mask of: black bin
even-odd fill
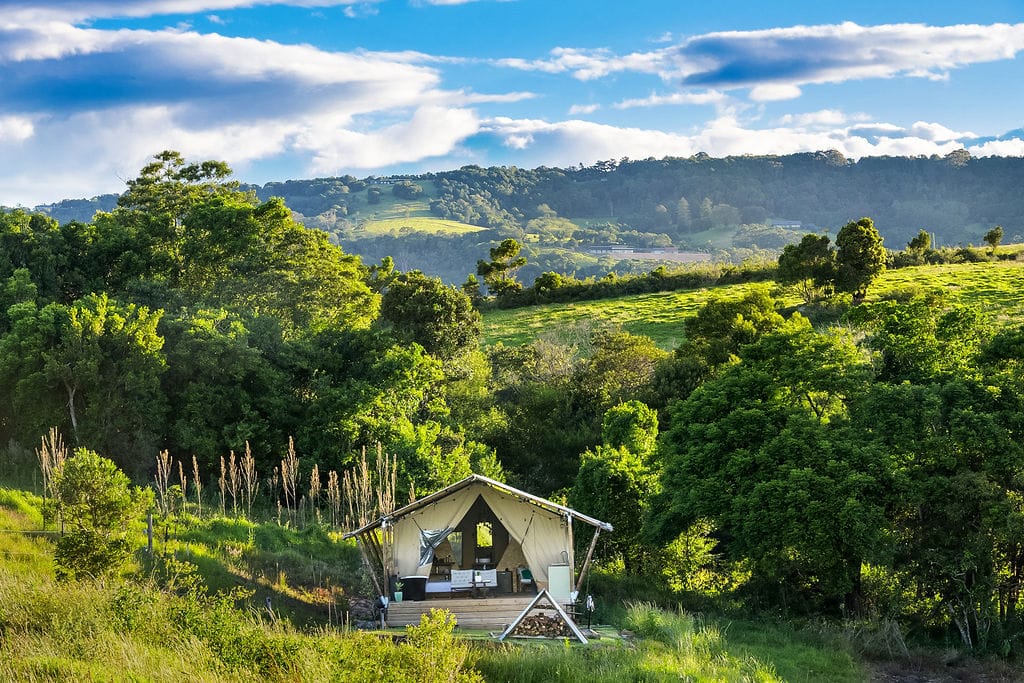
[[[426,584],[429,577],[419,576],[407,576],[400,578],[403,584],[403,600],[416,601],[424,601],[426,598]]]

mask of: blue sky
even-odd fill
[[[122,190],[150,156],[164,149],[177,149],[191,159],[224,159],[246,183],[347,174],[361,176],[451,169],[464,165],[566,166],[612,158],[789,153],[834,148],[849,156],[943,154],[965,146],[975,156],[1024,154],[1024,1],[804,2],[656,0],[609,1],[545,0],[52,0],[4,0],[0,20],[0,205],[27,205]]]

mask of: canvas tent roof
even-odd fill
[[[367,538],[377,529],[392,530],[393,536],[390,545],[393,564],[390,570],[399,575],[429,575],[432,551],[429,545],[424,553],[426,539],[441,537],[452,531],[468,512],[478,498],[482,498],[508,532],[520,545],[525,558],[542,584],[547,584],[547,567],[561,563],[571,563],[572,551],[571,520],[579,520],[604,531],[611,531],[613,526],[553,502],[527,493],[480,475],[471,476],[395,511],[345,536]]]
[[[356,530],[345,534],[344,538],[351,538],[378,527],[385,523],[393,524],[397,520],[474,483],[481,483],[498,490],[517,497],[542,509],[567,515],[606,531],[613,531],[613,526],[609,523],[598,520],[567,507],[525,492],[479,474],[474,474],[434,493],[415,501]]]

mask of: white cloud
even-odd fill
[[[581,105],[575,104],[569,108],[568,113],[571,116],[583,114],[591,114],[597,111],[601,108],[601,104],[592,104]]]
[[[758,101],[774,101],[794,99],[799,98],[803,92],[798,86],[790,84],[766,84],[756,86],[751,89],[749,96],[751,100]]]
[[[960,132],[954,131],[940,124],[918,121],[911,126],[909,133],[913,137],[940,142],[944,142],[954,140],[962,140],[968,138],[975,138],[979,136],[971,132]]]
[[[973,156],[1024,156],[1024,140],[1017,138],[1012,139],[988,141],[981,145],[967,146],[966,148]]]
[[[174,14],[196,14],[259,6],[282,5],[309,8],[316,8],[375,4],[382,0],[137,0],[130,2],[119,0],[51,0],[47,2],[28,0],[8,0],[4,4],[3,22],[22,25],[50,22],[78,22],[100,18],[141,17]]]
[[[517,58],[495,61],[498,66],[551,73],[570,73],[579,80],[590,80],[622,72],[654,74],[683,89],[750,89],[751,100],[760,101],[792,99],[801,95],[801,86],[876,78],[914,77],[941,80],[949,77],[949,71],[973,64],[1014,58],[1024,47],[1024,24],[958,25],[941,27],[913,24],[862,26],[849,22],[838,24],[710,33],[689,38],[672,47],[618,56],[609,50],[562,47],[552,50],[548,58],[533,60]]]
[[[315,173],[330,173],[339,168],[353,168],[370,169],[450,154],[460,142],[477,132],[479,124],[476,114],[469,110],[436,106],[425,106],[417,109],[410,119],[382,128],[361,131],[347,125],[338,125],[329,115],[306,123],[295,139],[295,149],[312,153],[311,171]]]
[[[711,90],[700,92],[678,92],[665,95],[653,94],[646,98],[628,99],[617,103],[613,106],[618,109],[625,109],[639,107],[648,107],[670,105],[695,105],[720,104],[726,101],[727,97],[720,91]]]
[[[5,142],[13,142],[18,143],[30,139],[34,133],[35,127],[30,119],[22,116],[0,116],[0,143]]]
[[[840,126],[845,124],[849,121],[864,121],[870,119],[866,114],[860,113],[849,115],[837,109],[826,109],[818,111],[800,114],[786,114],[779,119],[781,125],[799,127],[797,128]]]
[[[493,60],[495,65],[527,71],[536,71],[555,74],[560,73],[569,73],[575,78],[582,81],[592,80],[620,72],[658,73],[663,59],[660,52],[636,53],[620,56],[615,55],[608,50],[601,49],[591,50],[559,47],[551,50],[549,59],[530,60],[519,58],[512,58]]]
[[[509,147],[519,150],[531,165],[571,166],[579,163],[590,164],[603,159],[689,156],[701,151],[716,157],[746,155],[787,154],[835,149],[849,158],[883,155],[900,156],[943,155],[963,147],[965,141],[947,137],[948,133],[936,136],[935,130],[949,130],[937,124],[919,122],[908,128],[886,123],[845,125],[863,115],[848,116],[833,109],[789,119],[789,125],[758,128],[742,122],[733,115],[721,115],[705,124],[700,130],[690,135],[647,129],[619,127],[584,121],[549,122],[527,119],[493,118],[482,123],[481,134],[493,136]],[[1005,142],[995,141],[968,148],[975,156],[998,154],[1024,155],[1024,141],[1014,139]]]
[[[478,130],[477,115],[468,107],[476,104],[519,102],[536,95],[524,92],[490,94],[440,89],[440,72],[417,62],[429,61],[417,53],[329,52],[307,45],[283,45],[276,42],[183,31],[100,30],[55,23],[41,28],[0,31],[0,69],[20,76],[5,83],[5,97],[0,102],[0,158],[20,158],[19,169],[0,169],[0,203],[53,201],[54,187],[62,196],[95,194],[123,189],[123,178],[132,177],[151,155],[163,149],[177,149],[188,157],[224,159],[241,171],[247,164],[288,154],[305,156],[316,173],[336,173],[342,169],[375,168],[456,153],[459,142]],[[61,171],[53,171],[53,158],[61,158]],[[46,184],[27,179],[47,177]]]

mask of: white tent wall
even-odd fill
[[[420,509],[403,516],[394,522],[393,553],[395,564],[393,570],[398,576],[409,575],[417,575],[426,576],[430,574],[431,564],[419,565],[420,530],[454,528],[466,514],[479,494],[479,485],[471,485],[450,494]]]
[[[567,563],[571,544],[567,519],[556,512],[547,510],[485,485],[481,493],[485,501],[512,537],[521,544],[523,554],[541,589],[548,586],[548,565]]]
[[[478,496],[482,497],[511,536],[521,545],[523,554],[541,588],[548,585],[548,566],[558,564],[565,564],[571,556],[571,538],[568,520],[559,513],[542,508],[517,496],[506,493],[481,482],[475,482],[394,521],[393,554],[395,565],[393,571],[398,575],[430,575],[431,564],[419,565],[419,548],[420,530],[451,528],[456,527],[472,506]]]

